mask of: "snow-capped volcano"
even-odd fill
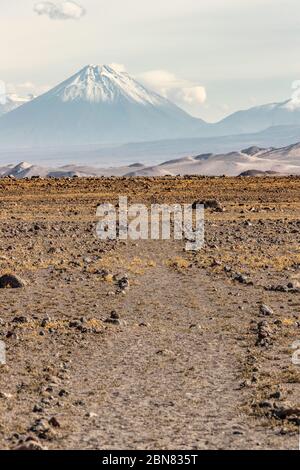
[[[200,128],[206,125],[203,121],[192,117],[169,101],[144,87],[126,73],[117,71],[108,66],[89,65],[51,90],[28,103],[0,118],[0,140],[2,147],[37,146],[52,146],[100,143],[114,143],[164,139],[195,136]]]
[[[136,81],[130,77],[126,72],[117,72],[109,66],[89,65],[81,70],[81,71],[54,89],[53,93],[60,97],[63,102],[81,100],[93,103],[109,102],[116,103],[126,100],[146,105],[163,105],[166,100],[152,92],[149,91]]]

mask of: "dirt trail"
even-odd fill
[[[202,449],[289,448],[294,440],[296,449],[298,439],[287,439],[259,426],[252,418],[243,414],[242,407],[248,396],[240,388],[241,379],[239,374],[245,353],[245,347],[239,336],[246,332],[249,321],[247,314],[240,312],[239,332],[236,325],[237,306],[225,299],[232,286],[213,281],[204,270],[192,270],[186,275],[160,263],[157,267],[138,278],[139,286],[133,286],[127,294],[115,303],[115,307],[127,324],[118,329],[118,333],[98,345],[91,345],[82,355],[74,370],[71,388],[78,390],[80,386],[78,382],[86,384],[82,397],[85,401],[90,393],[89,406],[97,416],[85,424],[80,423],[77,432],[69,436],[69,446],[77,448],[122,449]],[[148,249],[156,260],[160,258],[161,245],[156,242]],[[164,255],[177,256],[182,255],[182,248],[174,253],[174,242],[169,248],[169,254],[164,245]]]

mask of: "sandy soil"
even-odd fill
[[[292,343],[300,338],[300,247],[300,178],[170,178],[53,179],[17,180],[7,178],[0,180],[0,274],[13,273],[26,282],[25,287],[0,289],[0,339],[6,343],[7,364],[0,367],[0,448],[5,449],[33,446],[37,448],[62,449],[297,449],[300,414],[299,392],[300,366],[292,363]],[[217,198],[225,211],[206,210],[206,246],[198,253],[186,252],[184,241],[101,241],[95,236],[96,208],[100,202],[117,202],[119,195],[128,195],[130,201],[148,203],[175,202],[188,203],[201,199]],[[128,275],[129,287],[120,290],[120,280]]]

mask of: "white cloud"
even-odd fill
[[[110,63],[109,66],[114,70],[118,72],[126,72],[126,68],[124,64],[116,63]]]
[[[286,105],[285,107],[288,109],[292,110],[292,111],[300,108],[300,80],[294,80],[292,84],[292,89],[293,91],[290,99]]]
[[[48,85],[37,85],[29,81],[27,82],[17,84],[7,83],[6,85],[7,93],[11,95],[16,95],[24,97],[27,96],[37,96],[42,94],[48,91],[51,87]]]
[[[0,82],[0,105],[5,105],[6,103],[6,92],[7,94],[6,88],[6,84],[1,79]]]
[[[198,105],[203,104],[206,100],[206,92],[205,87],[177,77],[173,74],[165,70],[153,70],[140,74],[137,78],[147,86],[163,96],[180,105]]]
[[[201,104],[205,102],[206,100],[206,91],[204,87],[202,86],[192,86],[190,87],[185,87],[177,91],[176,94],[178,97],[178,99],[188,104],[192,104],[196,103]]]
[[[81,18],[81,17],[85,15],[86,11],[82,6],[77,3],[73,1],[63,1],[57,2],[43,1],[35,4],[34,7],[34,11],[39,15],[47,15],[50,19],[55,20],[65,20],[70,19],[77,20]]]

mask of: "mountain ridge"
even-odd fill
[[[227,134],[238,134],[260,132],[272,127],[283,126],[300,126],[300,105],[296,99],[292,98],[282,102],[265,104],[238,111],[229,115],[214,125],[214,132],[224,132]]]
[[[8,97],[6,108],[0,106],[0,148],[24,148],[97,144],[106,145],[118,145],[137,142],[158,141],[193,138],[214,138],[240,136],[262,132],[274,134],[274,143],[276,146],[276,127],[290,139],[278,144],[295,143],[295,137],[289,136],[293,128],[300,127],[300,101],[296,95],[283,102],[266,104],[235,112],[215,123],[208,123],[201,119],[193,117],[166,98],[145,87],[127,73],[114,70],[110,65],[90,65],[84,67],[74,74],[45,93],[32,100]]]
[[[89,65],[55,87],[31,101],[1,117],[0,122],[0,139],[2,147],[6,146],[17,147],[40,146],[76,144],[105,143],[118,143],[178,137],[189,135],[196,135],[199,127],[207,125],[202,121],[191,116],[171,102],[146,88],[124,72],[118,72],[107,66],[99,66]]]
[[[105,167],[70,164],[57,167],[46,167],[23,162],[16,165],[7,165],[0,168],[0,177],[10,176],[16,178],[26,178],[35,176],[46,177],[71,177],[124,176],[128,177],[147,176],[160,176],[193,175],[216,176],[226,175],[230,176],[273,175],[300,175],[300,143],[281,148],[266,148],[252,147],[227,153],[205,154],[184,157],[170,160],[154,165],[148,165],[136,163],[115,167]]]

